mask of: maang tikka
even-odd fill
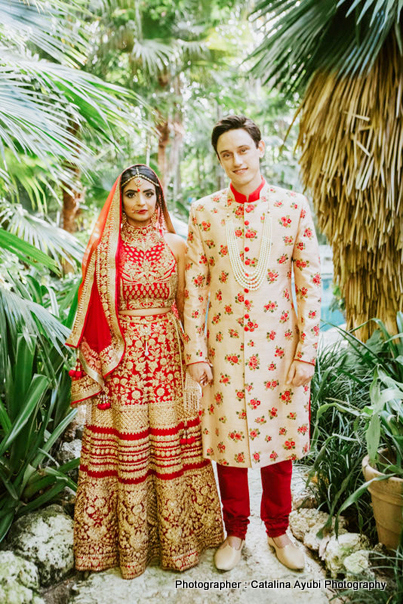
[[[133,180],[134,180],[134,184],[139,188],[142,184],[141,179],[146,180],[155,186],[158,187],[160,186],[158,182],[155,182],[148,177],[144,175],[139,173],[138,168],[138,166],[135,167],[136,173],[136,174],[127,180],[122,186],[126,186],[127,184]]]

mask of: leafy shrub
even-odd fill
[[[335,346],[321,349],[318,355],[316,371],[312,381],[311,400],[311,431],[312,437],[311,452],[307,462],[312,462],[311,478],[315,477],[317,496],[320,509],[334,515],[345,501],[363,481],[361,462],[366,453],[366,445],[358,424],[351,416],[343,411],[342,407],[346,402],[362,409],[368,404],[370,385],[372,381],[371,371],[358,364],[353,350],[342,342]],[[375,539],[375,528],[369,493],[349,509],[347,515],[350,530],[359,530],[368,535],[371,539]]]
[[[66,485],[75,490],[76,486],[67,473],[79,465],[78,459],[60,466],[52,456],[52,447],[76,414],[76,410],[70,411],[70,382],[67,367],[72,352],[64,346],[75,310],[74,296],[77,288],[77,278],[56,280],[46,273],[47,268],[55,263],[42,252],[11,234],[3,232],[4,237],[0,239],[0,267],[4,276],[0,290],[0,528],[0,541],[5,537],[14,519],[47,503],[63,490]],[[19,270],[11,270],[5,253],[7,245],[13,245],[10,251],[25,263],[19,265]]]
[[[398,312],[395,320],[399,334],[391,335],[380,320],[373,319],[377,327],[370,339],[364,344],[351,333],[338,328],[345,340],[336,346],[325,349],[319,352],[317,369],[312,384],[312,456],[313,464],[310,476],[315,475],[320,505],[332,515],[344,512],[354,527],[367,534],[374,541],[376,536],[369,494],[366,489],[361,471],[361,462],[368,452],[375,458],[378,448],[386,447],[394,453],[393,462],[387,466],[395,473],[401,473],[402,441],[402,419],[401,408],[403,372],[403,313]]]
[[[76,410],[69,411],[69,401],[70,379],[64,366],[66,358],[44,339],[38,346],[38,338],[32,336],[27,338],[19,334],[10,349],[7,365],[5,380],[0,389],[0,418],[1,426],[0,439],[0,541],[5,537],[14,519],[43,505],[52,499],[66,486],[75,490],[76,486],[66,473],[78,466],[79,458],[60,467],[50,454],[53,445],[74,417]]]

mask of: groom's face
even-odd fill
[[[221,135],[217,142],[217,152],[220,163],[236,189],[240,190],[251,183],[255,184],[256,180],[256,188],[260,183],[260,159],[264,154],[265,143],[261,140],[257,145],[248,132],[242,128],[230,130]]]

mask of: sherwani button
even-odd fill
[[[245,288],[244,291],[244,293],[249,293],[249,289]]]
[[[249,252],[249,247],[245,247],[244,250],[245,252]]]
[[[247,319],[249,319],[249,314],[245,314],[244,317]]]
[[[249,221],[247,220],[246,219],[244,223],[247,227],[249,225]]]

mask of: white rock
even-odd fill
[[[303,509],[292,511],[289,518],[291,530],[295,537],[301,541],[303,541],[306,534],[312,531],[314,528],[318,530],[325,524],[329,516],[328,514],[314,509]]]
[[[333,578],[337,577],[338,573],[344,572],[344,560],[349,557],[355,552],[369,547],[369,541],[366,537],[356,533],[346,533],[339,535],[338,540],[334,535],[329,541],[324,556],[325,563]]]
[[[0,602],[6,604],[45,604],[43,599],[38,596],[37,592],[39,588],[39,577],[38,570],[34,564],[16,555],[10,551],[2,551],[0,554]]]
[[[70,461],[80,457],[81,453],[81,449],[82,443],[80,439],[75,439],[69,442],[63,442],[60,447],[58,451],[56,456],[58,461],[62,464],[64,464]]]
[[[312,482],[306,485],[309,474],[311,468],[303,465],[298,464],[293,467],[293,471],[291,484],[292,500],[292,506],[294,510],[301,507],[306,508],[312,508],[316,507],[316,495],[315,488]]]
[[[329,514],[315,509],[308,509],[304,508],[291,512],[290,517],[290,527],[292,532],[296,538],[303,542],[305,546],[314,551],[318,552],[322,558],[329,539],[334,535],[334,530],[335,518],[332,519],[332,529],[324,534],[322,538],[318,537],[318,533],[329,519]],[[347,532],[344,527],[345,523],[345,518],[339,517],[339,534],[343,534]]]
[[[64,577],[74,566],[73,545],[73,520],[57,505],[53,505],[18,519],[12,527],[7,540],[7,546],[18,555],[33,563],[38,567],[40,583],[46,586],[58,581]]]
[[[344,559],[343,564],[344,568],[346,572],[346,580],[355,580],[358,576],[370,580],[374,580],[375,576],[374,572],[370,568],[369,556],[371,552],[368,550],[359,550]]]

